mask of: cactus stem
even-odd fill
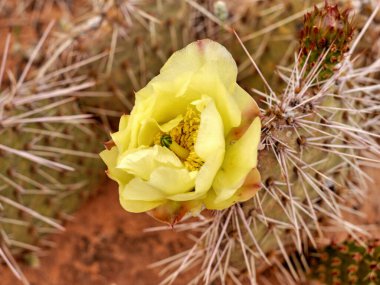
[[[21,194],[25,193],[25,189],[21,186],[12,180],[5,176],[0,173],[0,177],[5,183],[9,185],[19,193]]]
[[[39,150],[49,152],[56,154],[70,155],[73,156],[84,157],[98,159],[98,155],[96,154],[82,151],[78,151],[69,149],[53,147],[36,145],[31,146],[31,150]]]
[[[74,138],[73,136],[64,134],[59,132],[54,131],[35,129],[37,128],[25,127],[23,126],[21,129],[22,132],[26,133],[37,134],[54,138],[59,138],[71,141],[75,139]]]
[[[63,231],[64,229],[62,226],[53,220],[44,216],[30,208],[26,207],[25,206],[14,201],[6,197],[2,196],[0,196],[0,201],[24,212],[58,229]]]
[[[2,150],[16,155],[37,163],[53,169],[60,170],[66,170],[71,171],[75,170],[73,168],[63,164],[48,160],[41,157],[35,155],[29,152],[20,150],[17,150],[4,145],[0,144],[0,150]]]
[[[23,70],[23,71],[17,82],[16,86],[16,90],[20,90],[19,89],[23,83],[32,65],[33,61],[34,61],[47,38],[55,23],[55,21],[51,21],[43,34],[40,39],[38,43],[32,53],[27,64]]]

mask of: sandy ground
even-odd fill
[[[41,258],[41,265],[37,268],[31,268],[23,265],[22,268],[32,285],[118,285],[132,284],[137,285],[158,284],[160,279],[158,269],[150,269],[147,265],[169,256],[191,245],[184,234],[172,231],[144,233],[145,228],[161,225],[145,214],[131,214],[124,211],[119,204],[115,184],[110,182],[93,198],[88,201],[75,215],[75,220],[68,224],[65,233],[56,236],[51,239],[56,243],[56,247]],[[16,285],[20,284],[5,267],[0,267],[0,285]],[[181,278],[176,284],[186,284],[186,279]]]

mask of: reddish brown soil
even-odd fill
[[[143,233],[144,229],[154,226],[161,225],[145,214],[131,214],[123,211],[118,202],[118,196],[114,182],[104,186],[97,196],[86,203],[77,213],[74,221],[68,224],[66,232],[52,238],[57,247],[48,252],[46,256],[41,258],[41,265],[37,268],[33,268],[23,265],[22,269],[32,285],[109,285],[132,284],[137,285],[158,284],[160,279],[158,269],[151,269],[147,266],[154,262],[179,252],[184,249],[190,244],[184,233],[178,233],[171,230],[163,232]],[[20,284],[5,267],[0,267],[0,285],[16,285]],[[182,278],[176,284],[186,284],[187,282]]]
[[[96,196],[88,201],[75,215],[75,220],[68,224],[66,232],[52,238],[57,247],[48,252],[41,259],[41,265],[37,268],[31,268],[23,264],[22,268],[32,285],[143,285],[158,284],[161,279],[159,275],[159,269],[148,268],[149,264],[179,252],[189,247],[191,243],[187,238],[185,233],[179,233],[171,230],[163,232],[144,233],[145,228],[161,225],[145,214],[131,214],[124,211],[119,204],[115,184],[110,182],[103,187]],[[367,222],[375,224],[370,228],[366,228],[375,236],[379,237],[380,213],[380,204],[378,198],[380,181],[380,177],[375,170],[369,170],[369,174],[375,178],[368,200],[362,210],[367,214]],[[16,285],[20,284],[6,268],[0,266],[0,285]],[[187,284],[187,280],[192,277],[183,275],[175,284]]]

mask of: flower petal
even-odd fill
[[[148,201],[128,200],[123,200],[121,196],[121,194],[119,199],[121,205],[126,211],[134,213],[140,213],[148,211],[153,209],[159,206],[164,202],[160,201]]]
[[[204,164],[200,169],[196,181],[195,193],[204,194],[211,186],[214,178],[223,161],[223,159],[225,148],[223,125],[222,121],[213,101],[208,98],[204,99],[209,102],[201,113],[201,120],[196,141],[194,148],[195,151],[202,160],[206,162]]]
[[[150,215],[159,221],[169,224],[170,226],[174,226],[178,222],[187,214],[198,215],[201,210],[202,205],[201,201],[197,200],[181,202],[170,201],[166,202],[168,203],[163,204],[149,212]]]
[[[116,165],[119,153],[117,147],[114,147],[109,150],[105,150],[103,151],[99,154],[102,159],[105,163],[107,165],[108,169],[106,172],[109,177],[110,178],[117,182],[121,185],[125,184],[129,182],[129,180],[133,178],[133,176],[129,174],[122,170],[116,168]]]
[[[223,123],[220,115],[212,99],[208,97],[204,97],[204,99],[199,101],[195,103],[197,107],[201,113],[200,123],[197,138],[194,147],[195,152],[197,153],[199,157],[205,161],[209,160],[214,156],[216,152],[222,151],[224,152],[225,145],[225,141],[223,131]]]
[[[237,105],[241,111],[241,121],[240,125],[235,128],[231,130],[226,139],[227,145],[232,141],[239,139],[246,131],[252,123],[254,119],[259,116],[260,112],[259,108],[254,99],[243,89],[237,84],[233,97]]]
[[[223,83],[220,77],[218,77],[218,65],[212,62],[207,62],[198,72],[194,75],[191,82],[189,86],[189,93],[205,94],[213,99],[215,103],[217,109],[222,119],[224,128],[224,134],[227,135],[231,128],[239,126],[241,119],[241,112],[231,94]]]
[[[141,123],[144,119],[149,118],[149,114],[151,111],[153,102],[150,102],[150,100],[146,100],[145,104],[140,104],[135,106],[130,114],[127,123],[125,120],[121,120],[119,124],[124,128],[115,133],[111,134],[112,139],[118,147],[120,154],[122,154],[127,151],[138,147],[138,135],[140,131],[141,127]]]
[[[170,196],[170,200],[179,201],[186,201],[198,199],[203,199],[206,197],[207,191],[211,191],[210,189],[215,175],[223,160],[223,156],[224,152],[217,152],[216,155],[204,163],[204,164],[200,169],[196,178],[195,183],[195,191],[184,193],[177,194],[172,196]]]
[[[257,192],[261,187],[261,177],[260,173],[257,168],[251,170],[249,174],[247,176],[244,183],[239,189],[235,195],[237,200],[237,202],[244,202],[252,198]]]
[[[122,130],[126,129],[128,125],[129,117],[131,116],[127,115],[123,115],[120,119],[119,124],[119,131]]]
[[[160,74],[149,83],[154,91],[155,102],[152,117],[161,122],[169,120],[181,113],[184,113],[190,102],[199,99],[204,93],[213,98],[223,120],[226,135],[231,128],[239,125],[241,116],[240,111],[232,95],[236,87],[237,67],[230,53],[221,45],[208,39],[192,43],[183,49],[174,53],[160,71]],[[135,96],[140,96],[139,91]]]
[[[172,195],[180,193],[185,193],[190,191],[194,188],[195,184],[196,171],[190,172],[186,169],[177,169],[169,167],[159,167],[153,171],[151,175],[149,180],[149,184],[160,190],[167,195]],[[170,196],[167,198],[170,199]]]
[[[176,168],[182,168],[183,164],[177,156],[173,152],[166,148],[157,145],[147,148],[141,148],[134,150],[128,152],[120,156],[118,161],[117,168],[122,169],[131,174],[141,178],[145,180],[149,179],[151,174],[154,170],[160,166],[168,166]]]
[[[160,129],[158,123],[153,119],[147,119],[141,122],[141,127],[140,131],[138,135],[138,145],[141,146],[150,146],[153,144],[155,135],[160,132]]]
[[[122,199],[128,201],[126,200],[149,201],[164,201],[165,199],[165,195],[160,191],[146,182],[139,178],[133,178],[124,188],[120,189],[120,194]]]
[[[140,132],[138,136],[138,145],[141,146],[149,146],[153,144],[155,136],[161,131],[166,133],[168,132],[175,127],[183,120],[183,116],[182,115],[178,115],[177,117],[169,121],[164,124],[160,125],[158,123],[155,119],[150,118],[150,119],[143,120],[141,123],[141,127]]]
[[[217,194],[217,198],[221,200],[225,200],[232,196],[243,183],[247,175],[252,169],[256,167],[257,163],[258,145],[260,140],[261,130],[261,123],[259,118],[257,117],[250,126],[241,138],[236,142],[227,146],[226,152],[222,166],[218,172],[213,183],[213,189]]]
[[[183,49],[176,52],[171,56],[162,68],[160,72],[162,74],[167,74],[174,78],[179,74],[186,72],[198,73],[201,67],[208,64],[215,67],[215,72],[230,92],[233,90],[230,90],[236,82],[237,74],[237,67],[235,62],[230,53],[223,46],[218,43],[208,39],[204,39],[191,43]]]
[[[188,87],[192,76],[192,72],[179,72],[174,76],[167,74],[160,74],[149,83],[152,87],[154,92],[148,100],[154,100],[154,105],[149,116],[154,119],[160,124],[166,123],[181,114],[185,114],[188,106],[192,101],[200,97],[200,94],[191,93],[193,94],[187,93]]]
[[[137,200],[133,200],[125,199],[127,198],[123,195],[125,191],[125,186],[119,186],[119,200],[122,207],[127,211],[135,213],[139,213],[148,211],[153,209],[159,206],[165,202],[165,201],[158,200],[160,201],[153,201]]]
[[[243,185],[230,197],[224,200],[222,200],[214,190],[209,191],[207,197],[203,201],[207,209],[216,210],[220,210],[225,209],[231,206],[236,203],[240,202],[244,202],[252,198],[257,192],[260,188],[260,176],[259,171],[255,168],[250,171],[245,180]]]
[[[203,96],[203,98],[192,102],[201,113],[200,124],[196,141],[194,147],[196,153],[204,162],[197,175],[195,182],[195,190],[190,192],[177,194],[169,197],[171,200],[180,201],[186,201],[196,199],[202,199],[210,188],[213,180],[222,163],[225,150],[225,146],[223,128],[223,123],[212,99],[207,96]]]

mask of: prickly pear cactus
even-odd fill
[[[23,283],[28,284],[13,257],[30,258],[29,252],[37,253],[50,245],[46,234],[63,231],[63,224],[97,186],[103,174],[103,168],[98,161],[99,140],[103,140],[99,127],[91,114],[82,113],[78,98],[95,95],[87,90],[95,84],[82,75],[75,75],[75,66],[66,63],[63,58],[55,58],[52,67],[46,75],[39,77],[36,73],[42,62],[34,63],[42,55],[50,61],[49,52],[44,46],[44,42],[53,25],[49,26],[26,63],[19,77],[15,78],[6,64],[12,50],[10,33],[6,38],[0,77],[0,237],[0,260],[5,262]]]
[[[331,285],[357,285],[362,284],[375,285],[380,283],[380,244],[378,240],[369,240],[365,247],[354,241],[347,241],[343,243],[331,245],[312,254],[310,262],[311,274],[310,272],[311,279],[319,280],[322,284]]]

